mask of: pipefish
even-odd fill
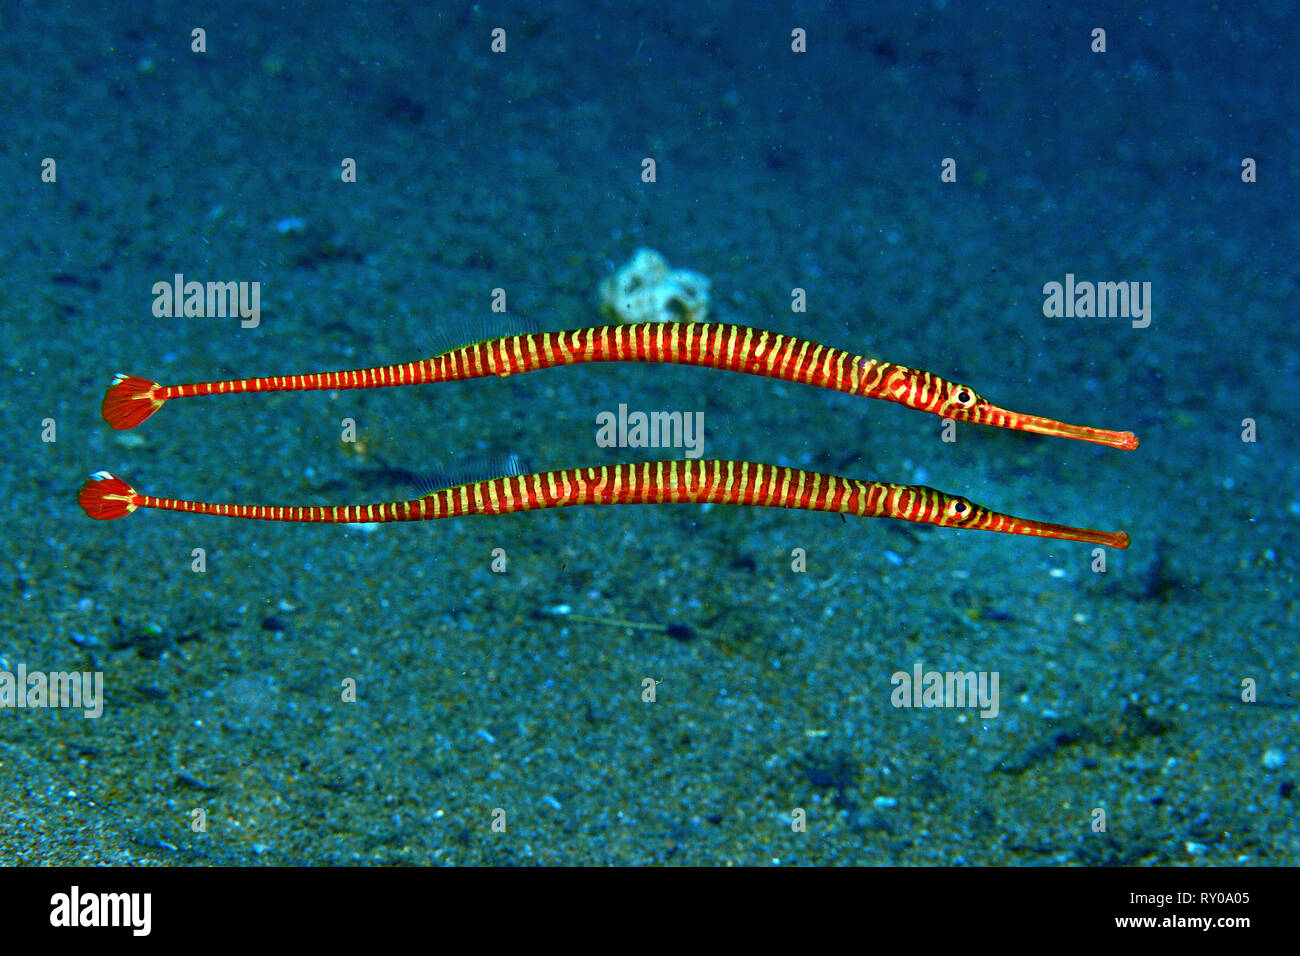
[[[1133,432],[1092,428],[1008,410],[992,404],[969,387],[920,370],[862,356],[792,336],[732,324],[648,322],[512,335],[483,341],[407,363],[353,370],[264,377],[164,386],[145,378],[118,373],[103,398],[102,415],[115,430],[137,427],[170,400],[183,397],[229,393],[394,387],[517,374],[546,368],[590,362],[645,362],[690,365],[752,374],[884,400],[954,420],[1097,443],[1131,451],[1139,445]]]
[[[601,466],[505,476],[457,485],[404,501],[350,506],[277,506],[222,504],[158,497],[140,493],[123,480],[103,471],[93,474],[80,489],[77,500],[89,517],[102,520],[120,518],[142,507],[268,521],[347,523],[432,520],[467,515],[499,515],[540,509],[590,505],[701,503],[773,507],[833,512],[864,517],[886,517],[934,525],[1076,541],[1123,549],[1130,543],[1127,534],[1067,526],[1006,515],[975,504],[965,498],[927,487],[858,480],[781,466],[739,461],[701,459]]]

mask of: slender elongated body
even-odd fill
[[[691,365],[759,375],[893,402],[954,420],[1076,439],[1124,449],[1136,449],[1138,441],[1134,433],[1092,428],[1014,412],[995,406],[968,387],[926,372],[861,356],[791,336],[730,324],[649,322],[507,336],[444,352],[434,357],[396,365],[355,370],[266,377],[165,386],[137,376],[116,375],[101,405],[103,416],[116,430],[136,427],[171,399],[199,395],[296,390],[374,388],[435,383],[495,375],[504,376],[557,366],[591,362],[647,362]]]
[[[866,517],[888,517],[943,526],[1079,541],[1116,548],[1128,547],[1128,536],[1121,532],[1104,532],[1019,518],[989,510],[960,497],[926,487],[862,481],[781,466],[725,460],[689,460],[603,466],[507,476],[449,487],[415,499],[379,504],[340,506],[272,506],[216,504],[144,495],[108,472],[98,472],[84,483],[77,498],[91,519],[117,519],[141,507],[271,521],[356,523],[429,520],[473,514],[495,515],[539,509],[584,505],[706,503],[778,507],[835,512]]]

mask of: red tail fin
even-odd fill
[[[114,429],[123,430],[138,426],[160,408],[165,400],[156,397],[155,390],[161,387],[156,382],[140,377],[118,373],[114,378],[104,397],[101,409],[103,417]]]
[[[133,500],[138,493],[126,482],[105,471],[100,471],[90,476],[78,492],[78,502],[89,517],[98,520],[108,520],[122,517],[137,509]]]

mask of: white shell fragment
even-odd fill
[[[700,273],[682,269],[670,269],[666,260],[659,252],[641,247],[627,264],[600,282],[598,293],[602,313],[622,323],[657,322],[703,322],[708,316],[710,280]]]

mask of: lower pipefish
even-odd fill
[[[540,509],[587,505],[702,503],[776,507],[834,512],[865,517],[887,517],[935,525],[1077,541],[1125,549],[1130,541],[1124,532],[1106,532],[1024,519],[992,511],[961,497],[921,486],[862,481],[781,466],[726,460],[648,462],[513,475],[458,485],[405,501],[349,506],[275,506],[219,504],[142,495],[123,480],[103,471],[90,476],[78,493],[78,501],[89,517],[104,520],[122,517],[141,507],[239,518],[293,522],[361,523],[429,520],[474,514],[496,515]]]
[[[374,388],[435,383],[495,375],[504,376],[552,367],[590,362],[647,362],[691,365],[759,375],[897,403],[954,420],[1080,440],[1130,450],[1139,444],[1134,433],[1081,426],[999,408],[968,387],[924,371],[869,358],[786,335],[731,324],[651,322],[505,336],[450,350],[433,357],[402,364],[354,370],[265,377],[164,386],[142,377],[117,374],[102,403],[103,417],[117,430],[138,426],[170,399],[202,395],[268,391]]]

